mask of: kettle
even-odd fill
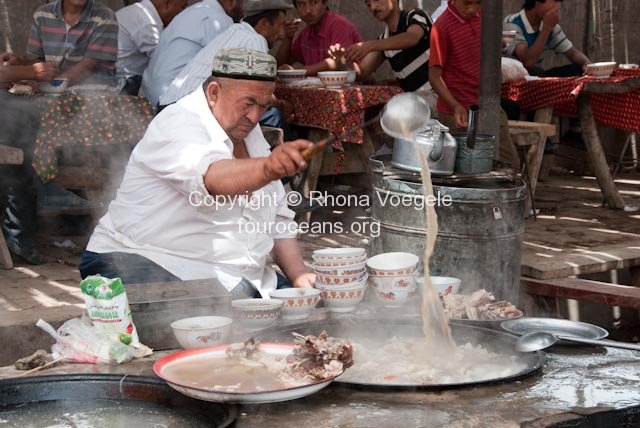
[[[416,135],[416,142],[427,158],[430,171],[432,175],[440,176],[453,175],[457,151],[457,141],[449,132],[449,128],[439,122],[435,119],[431,119],[427,123],[426,129]],[[419,159],[413,144],[410,140],[402,138],[395,138],[391,163],[394,167],[405,170],[420,172],[421,168]]]

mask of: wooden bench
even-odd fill
[[[20,149],[4,145],[0,145],[0,164],[7,165],[21,165],[24,160],[24,152]],[[3,234],[0,230],[0,265],[6,269],[13,269],[13,262]]]
[[[640,309],[640,288],[632,286],[614,284],[577,278],[565,278],[542,280],[524,277],[521,277],[521,283],[525,292],[531,295],[555,298],[564,298],[597,303],[612,306],[618,306],[636,309]]]
[[[541,165],[544,154],[544,149],[547,138],[556,135],[556,126],[542,123],[510,120],[508,123],[510,137],[514,145],[518,148],[524,151],[524,162],[526,171],[527,183],[530,188],[530,196],[525,207],[525,213],[529,213],[532,206]]]

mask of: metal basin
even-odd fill
[[[476,382],[413,384],[399,384],[379,383],[371,379],[366,378],[350,379],[346,381],[340,376],[333,383],[364,389],[387,390],[435,390],[460,387],[466,387],[499,382],[510,382],[531,374],[540,369],[544,362],[544,354],[540,351],[533,353],[523,354],[515,351],[515,343],[518,337],[501,331],[486,329],[468,325],[458,324],[451,322],[452,337],[458,344],[469,343],[473,345],[480,345],[487,350],[508,358],[514,358],[522,369],[512,372],[505,376],[495,377]],[[257,333],[255,337],[263,341],[279,341],[290,342],[292,330],[304,335],[312,334],[316,335],[325,329],[329,335],[355,341],[364,338],[369,338],[377,331],[381,345],[396,332],[403,332],[403,337],[414,337],[418,340],[423,338],[421,320],[415,319],[391,319],[377,320],[352,318],[345,317],[338,320],[333,320],[322,323],[306,323],[292,326],[267,329]]]
[[[97,428],[125,426],[129,427],[162,426],[170,428],[227,427],[238,417],[238,409],[234,406],[200,401],[182,395],[170,388],[162,380],[146,377],[114,375],[56,375],[4,380],[0,381],[0,419],[10,426],[46,427],[53,426],[89,426]]]

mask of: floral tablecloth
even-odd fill
[[[523,111],[535,110],[546,107],[553,107],[556,112],[573,115],[577,113],[576,99],[586,82],[593,81],[608,83],[622,83],[629,79],[640,77],[640,70],[625,70],[617,69],[611,77],[603,79],[598,79],[586,76],[563,78],[544,78],[502,83],[502,96],[518,103]],[[591,94],[591,100],[592,108],[596,122],[600,125],[611,127],[631,132],[640,132],[640,90],[634,90],[621,94]]]
[[[122,95],[90,94],[77,95],[70,93],[57,96],[46,95],[38,96],[35,100],[41,112],[40,125],[34,145],[33,167],[44,183],[53,179],[58,175],[57,148],[69,145],[84,145],[88,146],[112,144],[134,144],[140,140],[153,117],[153,112],[146,98]]]
[[[295,115],[294,123],[298,125],[326,129],[330,131],[333,135],[337,136],[365,122],[365,109],[383,104],[395,95],[402,92],[399,86],[385,85],[357,85],[341,89],[328,89],[316,87],[311,88],[295,87],[278,84],[275,91],[277,97],[288,101],[292,104]],[[363,143],[364,133],[362,129],[346,137],[343,141],[359,144]]]

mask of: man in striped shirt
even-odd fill
[[[57,65],[61,72],[60,78],[68,78],[70,86],[81,84],[84,90],[101,89],[110,86],[115,86],[115,64],[117,59],[118,41],[118,27],[114,11],[92,0],[58,0],[42,6],[36,10],[27,46],[27,59],[32,62],[45,61]]]
[[[507,48],[507,55],[520,60],[528,70],[530,74],[551,77],[563,77],[583,74],[586,65],[591,62],[587,56],[576,48],[566,36],[559,25],[561,0],[525,0],[522,10],[515,14],[507,16],[504,21],[503,30],[516,30],[516,38]],[[542,55],[547,49],[558,54],[565,54],[572,64],[554,68],[544,71],[541,67]]]
[[[429,75],[428,64],[430,49],[430,37],[432,22],[427,13],[420,9],[414,9],[410,11],[400,10],[399,0],[365,0],[366,5],[377,20],[386,23],[384,32],[378,39],[358,43],[346,48],[344,56],[347,61],[358,63],[361,71],[360,78],[365,79],[381,65],[384,61],[388,60],[402,89],[407,92],[420,91],[432,92],[429,83]],[[429,100],[435,106],[435,96],[431,96]]]

